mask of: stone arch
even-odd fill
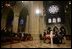
[[[9,14],[8,12],[6,23],[6,27],[9,31],[10,28],[12,32],[13,23],[14,15],[13,9],[12,11],[11,7],[9,10]]]
[[[13,9],[11,7],[5,7],[2,9],[2,21],[1,21],[2,23],[1,24],[3,24],[3,25],[1,25],[2,26],[4,25],[4,27],[3,28],[6,28],[8,30],[11,29],[12,32],[12,26],[14,25],[12,23],[14,18],[14,12],[13,12]],[[4,23],[4,24],[3,24]]]
[[[25,7],[23,7],[20,13],[18,23],[18,32],[25,32],[26,24],[27,17],[28,13],[28,9]]]

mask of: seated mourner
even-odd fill
[[[50,43],[50,35],[51,27],[48,27],[46,32],[46,30],[45,29],[44,36],[44,42],[46,43]]]
[[[61,44],[62,42],[62,38],[63,40],[66,34],[66,31],[64,27],[62,26],[60,29],[60,34],[59,32],[61,39]]]
[[[53,30],[53,32],[55,36],[53,38],[53,43],[57,44],[60,43],[60,39],[58,27],[57,29],[56,25]]]
[[[45,38],[46,33],[47,33],[45,29],[43,35],[44,43],[46,39]]]

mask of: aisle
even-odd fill
[[[1,48],[51,48],[51,45],[52,44],[48,44],[38,41],[34,40],[36,41],[28,41],[16,43],[7,45],[1,46]],[[66,41],[66,43],[64,44],[53,44],[53,47],[52,48],[71,48],[71,41]]]

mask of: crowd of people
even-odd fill
[[[44,38],[40,38],[44,40],[44,43],[46,40],[47,43],[51,43],[51,39],[50,35],[51,31],[52,31],[54,36],[53,37],[53,43],[57,43],[55,44],[59,43],[63,43],[63,39],[65,38],[66,32],[65,28],[64,28],[62,25],[59,29],[56,25],[53,29],[53,31],[50,26],[49,28],[48,26],[47,30],[44,30],[43,37]],[[32,38],[31,34],[29,34],[21,33],[23,34],[19,33],[14,33],[10,30],[12,29],[6,30],[6,28],[2,28],[4,29],[1,29],[1,39],[2,41],[7,40],[8,41],[12,39],[10,38],[14,39],[15,39],[15,38],[15,36],[17,40],[18,36],[20,41],[20,39],[23,40],[31,40]],[[17,35],[17,38],[16,36]],[[13,37],[14,37],[14,38],[13,38]]]
[[[27,33],[19,33],[21,32],[16,33],[12,32],[11,29],[2,28],[1,31],[0,35],[1,33],[1,43],[14,41],[27,41],[32,40],[32,38],[31,34]]]
[[[44,42],[46,41],[48,43],[52,42],[49,40],[51,40],[50,36],[46,36],[49,35],[50,35],[51,31],[52,31],[54,36],[53,37],[53,43],[57,43],[55,44],[59,43],[63,43],[63,39],[65,39],[66,31],[64,27],[62,25],[59,29],[56,25],[53,29],[53,31],[50,26],[49,28],[48,26],[47,30],[45,30],[43,34],[43,38]]]

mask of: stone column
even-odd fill
[[[37,16],[35,13],[35,11],[38,7],[41,11],[41,8],[43,8],[42,5],[42,1],[34,1],[32,4],[30,11],[30,16],[29,27],[29,31],[31,34],[34,40],[39,40],[40,27],[40,19],[39,19],[41,15]],[[40,14],[42,14],[41,12]]]
[[[18,29],[18,25],[19,17],[21,9],[21,7],[20,9],[18,5],[17,5],[13,7],[14,15],[13,26],[13,32],[16,33],[17,33]]]
[[[25,29],[25,33],[29,33],[29,16],[27,16],[26,25]]]
[[[16,15],[14,15],[13,26],[13,32],[16,33],[17,33],[18,29],[18,21],[19,17]]]

